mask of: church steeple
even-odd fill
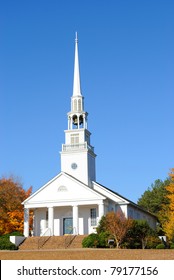
[[[74,71],[73,90],[73,94],[71,98],[71,110],[68,114],[68,121],[69,119],[68,125],[68,129],[72,129],[87,128],[87,112],[84,112],[84,98],[81,93],[80,74],[79,60],[78,53],[78,42],[77,33],[76,31],[75,46],[75,52],[74,67]]]
[[[73,93],[71,99],[71,110],[68,114],[68,128],[65,132],[65,144],[62,145],[61,158],[61,171],[65,172],[73,176],[79,180],[83,182],[90,187],[92,186],[92,181],[95,181],[95,158],[94,147],[91,146],[90,141],[90,136],[91,134],[87,128],[87,119],[88,113],[84,111],[84,98],[81,93],[80,78],[80,74],[78,52],[78,43],[77,34],[76,32],[75,45],[75,51],[74,70]]]

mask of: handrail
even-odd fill
[[[73,227],[68,235],[66,236],[65,241],[65,249],[69,247],[73,240],[76,236],[77,235],[76,232],[76,227]]]
[[[46,228],[44,232],[43,232],[41,236],[50,236],[51,234],[51,229],[50,228]],[[48,233],[48,234],[47,235],[47,233]]]
[[[38,249],[42,248],[44,244],[48,241],[51,236],[51,229],[50,228],[46,228],[45,230],[38,240]],[[48,238],[44,239],[43,238],[44,236]]]

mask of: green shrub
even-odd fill
[[[162,244],[158,244],[156,247],[156,249],[165,249],[165,245],[161,243]]]
[[[16,245],[10,242],[10,236],[21,236],[22,234],[18,232],[14,232],[0,236],[0,250],[16,250],[19,248]]]
[[[82,242],[82,246],[85,248],[95,248],[99,246],[99,238],[98,234],[93,233],[84,238]]]
[[[82,242],[82,246],[85,248],[107,248],[109,247],[108,242],[109,235],[108,232],[100,232],[100,234],[93,233],[84,238]]]
[[[1,236],[0,241],[0,250],[17,250],[18,249],[16,245],[12,243],[11,243],[9,239],[3,238]]]
[[[103,248],[108,248],[109,246],[108,241],[109,237],[109,233],[107,232],[102,232],[98,235],[99,239],[99,242],[98,247]]]
[[[174,249],[174,243],[171,243],[170,245],[170,249]]]

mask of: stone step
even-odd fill
[[[54,236],[34,237],[30,237],[26,238],[24,242],[19,246],[19,250],[29,250],[46,249],[50,249],[54,250],[58,249],[75,248],[82,248],[82,240],[88,235],[76,235],[78,236],[70,235],[66,235],[62,236]]]
[[[24,241],[19,247],[20,250],[23,250],[32,249],[30,250],[34,249],[38,249],[38,245],[39,239],[41,237],[29,237],[24,240]]]

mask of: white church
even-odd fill
[[[101,217],[110,211],[122,211],[126,217],[130,217],[134,219],[142,219],[147,220],[152,229],[156,227],[156,218],[148,212],[143,210],[137,205],[121,195],[102,185],[96,182],[96,172],[95,161],[96,155],[90,141],[91,132],[88,129],[88,114],[84,108],[84,98],[81,92],[77,34],[76,33],[75,46],[74,77],[73,86],[73,93],[71,99],[71,110],[68,114],[68,127],[65,131],[65,144],[62,145],[62,149],[60,153],[61,165],[61,172],[55,177],[39,189],[23,202],[24,208],[24,236],[29,237],[29,211],[33,211],[33,236],[58,236],[68,234],[83,235],[95,232]]]

